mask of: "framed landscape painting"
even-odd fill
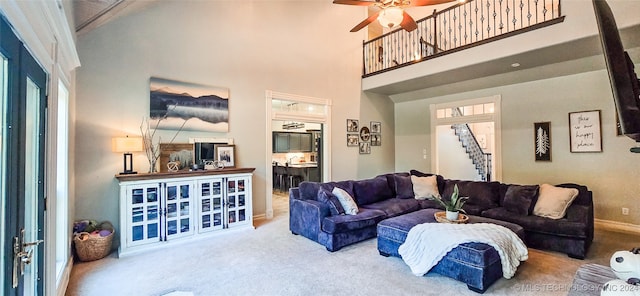
[[[151,77],[150,82],[150,104],[149,123],[152,128],[163,130],[225,132],[229,132],[229,89],[163,79]]]

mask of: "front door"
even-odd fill
[[[0,217],[4,222],[0,227],[2,238],[0,251],[2,267],[0,280],[4,295],[43,295],[44,249],[42,242],[44,235],[44,213],[45,209],[44,188],[44,158],[46,99],[46,74],[15,35],[7,21],[0,17],[0,119],[2,126],[0,138]]]

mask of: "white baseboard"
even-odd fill
[[[614,221],[598,219],[594,219],[595,228],[598,229],[613,231],[622,232],[629,232],[637,234],[640,234],[640,225],[633,224]]]
[[[66,290],[69,282],[71,272],[74,262],[74,258],[72,255],[67,261],[67,263],[63,270],[62,274],[61,274],[57,284],[56,293],[57,296],[63,296],[66,294]]]

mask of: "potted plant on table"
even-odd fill
[[[454,221],[458,220],[459,212],[467,213],[461,208],[470,197],[459,197],[459,190],[457,185],[458,184],[454,185],[454,189],[452,194],[450,200],[445,200],[438,196],[432,196],[427,199],[433,200],[437,202],[445,208],[447,220]]]

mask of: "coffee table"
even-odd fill
[[[481,243],[464,243],[451,250],[431,271],[466,283],[470,290],[483,294],[489,286],[502,277],[502,267],[499,254],[494,248],[487,244]],[[401,257],[398,251],[399,246],[405,241],[409,231],[413,226],[424,223],[438,223],[433,214],[443,210],[435,209],[424,209],[403,215],[383,220],[377,226],[377,240],[379,253],[383,256]],[[491,223],[501,225],[513,231],[524,241],[524,229],[516,224],[478,216],[469,215],[468,223]]]

